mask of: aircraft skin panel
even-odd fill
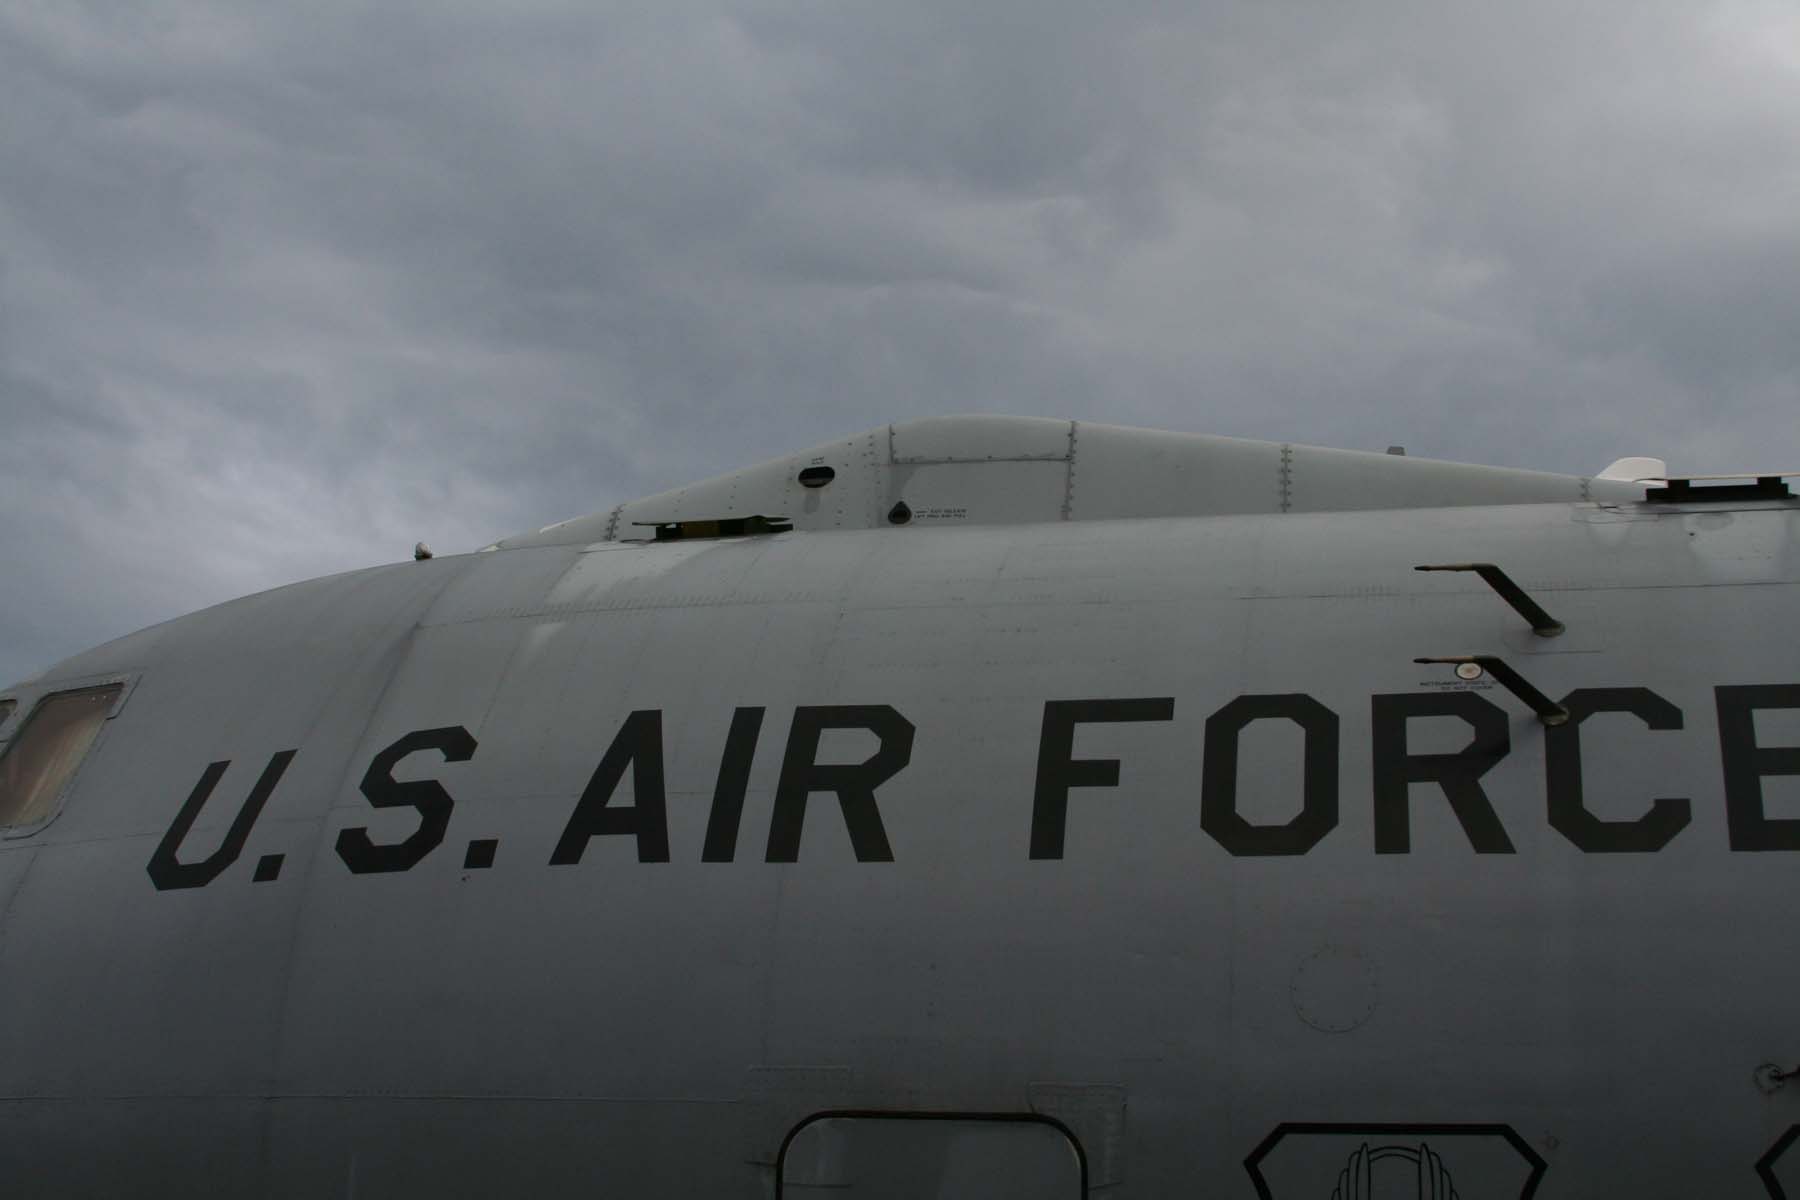
[[[405,564],[251,597],[85,655],[6,695],[28,706],[66,681],[129,675],[132,685],[48,826],[0,843],[0,1105],[22,1136],[0,1139],[0,1176],[35,1194],[477,1195],[769,1195],[784,1135],[813,1112],[862,1109],[1055,1114],[1080,1140],[1095,1195],[1329,1195],[1355,1149],[1376,1178],[1426,1143],[1463,1196],[1767,1195],[1752,1166],[1800,1116],[1800,1094],[1759,1092],[1751,1072],[1796,1054],[1790,1011],[1800,968],[1780,945],[1793,871],[1780,829],[1742,829],[1745,764],[1800,739],[1800,709],[1732,710],[1800,680],[1791,627],[1800,570],[1790,505],[1691,510],[1575,504],[817,532],[662,544],[569,543]],[[1580,722],[1577,782],[1551,772],[1552,734],[1504,688],[1412,660],[1417,656],[1499,653],[1552,698],[1583,689],[1648,689],[1680,722],[1600,710]],[[1417,574],[1420,562],[1498,561],[1570,629],[1544,640],[1474,577]],[[1459,754],[1478,728],[1506,738],[1455,809],[1437,782],[1394,783],[1408,756]],[[290,750],[242,844],[204,884],[159,887],[228,848],[234,817]],[[1617,845],[1661,798],[1687,813],[1658,849]],[[168,857],[177,815],[216,762],[230,763]],[[1760,775],[1768,818],[1794,815],[1792,777]],[[1061,744],[1048,705],[1087,700]],[[804,790],[819,764],[853,794]]]
[[[982,415],[941,417],[887,426],[658,494],[503,540],[488,549],[651,539],[656,524],[752,516],[780,517],[802,531],[877,529],[895,525],[939,528],[1152,518],[1379,510],[1560,502],[1633,503],[1644,500],[1645,484],[1612,478],[1590,478],[1302,445],[1022,417]]]

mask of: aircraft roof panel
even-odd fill
[[[885,426],[497,543],[498,547],[654,539],[656,524],[761,516],[784,518],[798,531],[1101,520],[1128,518],[1343,511],[1552,502],[1630,502],[1644,500],[1643,483],[1447,462],[1416,457],[1029,417],[980,415],[940,417]]]

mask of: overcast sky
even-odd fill
[[[307,3],[0,1],[0,685],[138,626],[277,583],[404,558],[419,538],[446,553],[900,418],[992,410],[1374,449],[1585,474],[1626,453],[1660,454],[1684,471],[1800,468],[1800,8],[1792,0],[1334,4],[799,0],[789,3],[311,0]]]

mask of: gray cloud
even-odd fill
[[[1780,2],[1555,5],[986,4],[408,3],[276,6],[200,3],[10,5],[0,18],[0,476],[7,481],[0,676],[15,679],[99,639],[252,589],[403,556],[418,537],[449,552],[888,420],[948,411],[1001,410],[1363,447],[1404,441],[1418,454],[1586,472],[1625,452],[1661,453],[1688,469],[1794,466],[1800,457],[1800,18]]]

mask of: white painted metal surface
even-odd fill
[[[893,425],[626,504],[608,513],[575,519],[499,543],[504,547],[649,538],[654,523],[757,515],[786,517],[800,530],[875,529],[898,523],[935,527],[1156,517],[1294,513],[1595,500],[1608,502],[1643,500],[1643,486],[1624,479],[1591,479],[1391,455],[1035,418],[968,416],[936,418]],[[817,490],[800,484],[802,469],[828,465],[836,473],[831,483]],[[899,504],[907,507],[904,521],[892,517]]]
[[[941,1113],[1053,1120],[1080,1149],[1091,1196],[1329,1197],[1341,1179],[1429,1178],[1463,1197],[1759,1196],[1799,1175],[1800,1095],[1756,1068],[1800,1062],[1800,965],[1782,939],[1794,887],[1790,760],[1800,742],[1800,655],[1791,636],[1800,568],[1795,502],[1648,505],[1573,479],[1295,447],[1284,448],[1051,422],[907,425],[846,441],[559,527],[495,552],[401,563],[256,595],[101,646],[1,695],[28,713],[44,696],[100,678],[132,681],[46,825],[0,844],[0,1171],[12,1195],[771,1196],[787,1138],[818,1113]],[[1415,655],[1501,654],[1552,697],[1641,707],[1593,712],[1561,742],[1493,681],[1415,665]],[[626,521],[786,512],[800,528],[776,536],[658,543],[609,540]],[[1415,573],[1420,562],[1499,562],[1569,630],[1541,639],[1476,578]],[[449,800],[435,841],[404,869],[355,871],[354,830],[378,849],[420,844],[435,786]],[[294,751],[234,853],[229,830],[260,775]],[[810,513],[792,476],[817,457],[839,467]],[[1429,781],[1448,756],[1472,754],[1475,794]],[[888,526],[895,499],[970,514]],[[938,1182],[983,1177],[963,1137]],[[183,835],[178,820],[213,763],[227,763]],[[839,1178],[815,1141],[805,1187]],[[220,855],[217,877],[194,887],[168,881]],[[1063,473],[1062,494],[995,468]],[[858,843],[875,820],[889,857]]]

